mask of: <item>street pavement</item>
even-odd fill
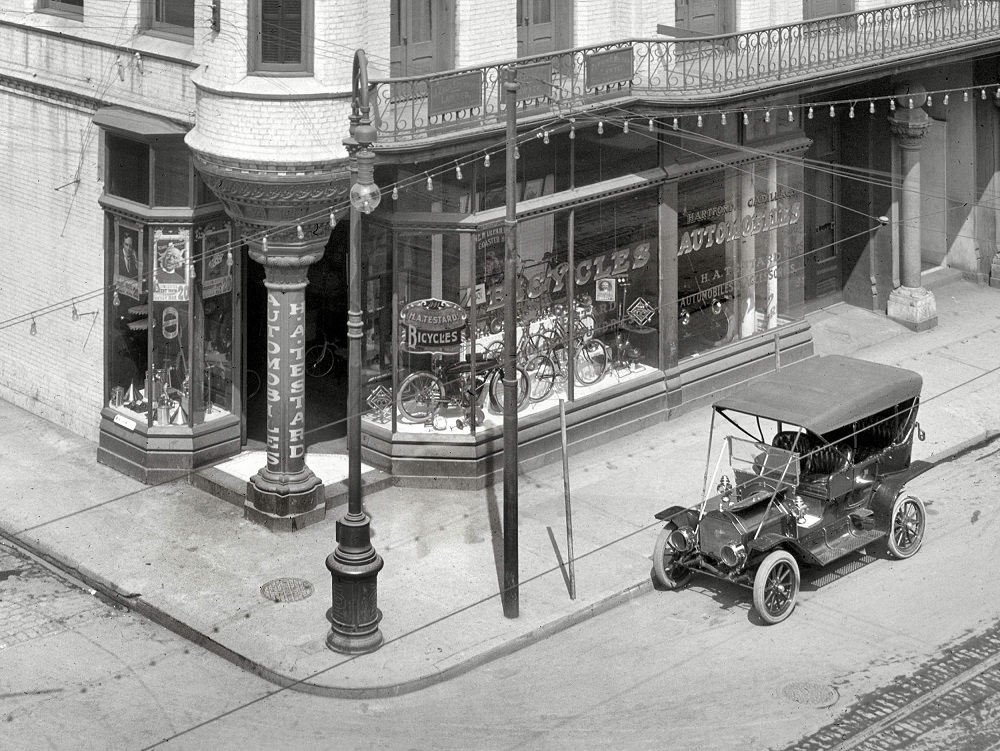
[[[0,534],[66,570],[101,595],[122,603],[276,684],[323,695],[360,698],[401,694],[452,677],[555,633],[650,589],[651,551],[660,526],[652,514],[669,505],[695,503],[701,493],[710,411],[704,406],[594,449],[571,454],[568,461],[576,598],[570,598],[565,485],[561,462],[522,473],[519,479],[519,615],[505,618],[499,595],[502,579],[502,484],[476,492],[386,487],[365,494],[365,507],[372,519],[373,543],[385,562],[377,583],[384,646],[369,655],[344,656],[325,647],[332,585],[324,562],[335,546],[335,522],[345,507],[334,507],[323,522],[294,532],[273,532],[244,520],[241,509],[182,481],[148,487],[97,463],[95,444],[0,400],[0,462],[5,474],[4,503],[0,504]],[[918,370],[925,380],[920,422],[927,439],[914,445],[914,459],[934,464],[999,433],[1000,425],[993,397],[1000,389],[1000,291],[945,274],[934,284],[939,322],[936,328],[916,334],[878,314],[840,304],[809,315],[817,354],[843,354]],[[337,482],[344,457],[306,458],[325,483]],[[262,455],[227,462],[225,469],[245,479],[263,464]]]

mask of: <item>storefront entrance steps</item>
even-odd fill
[[[199,469],[190,475],[190,484],[242,509],[246,498],[246,490],[248,479],[266,465],[266,456],[263,450],[248,448],[238,455],[210,467]],[[348,458],[346,453],[322,453],[309,451],[306,457],[306,464],[324,484],[325,506],[327,510],[347,503],[348,483]],[[362,463],[362,494],[372,493],[392,485],[392,476]]]

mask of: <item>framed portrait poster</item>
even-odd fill
[[[183,228],[156,228],[153,233],[153,301],[186,301],[189,296],[190,264],[190,230]]]
[[[595,302],[615,302],[616,298],[616,279],[609,277],[601,278],[596,281]]]
[[[230,262],[230,230],[228,226],[220,229],[212,228],[207,228],[202,237],[202,269],[203,297],[207,299],[231,291],[233,286],[232,266]]]
[[[143,290],[144,255],[142,247],[142,229],[137,225],[119,220],[115,223],[114,287],[117,292],[136,300],[140,300]]]

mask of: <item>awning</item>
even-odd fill
[[[151,138],[163,136],[183,136],[188,132],[188,128],[161,117],[119,107],[106,107],[97,111],[93,117],[93,122],[100,127],[114,130],[145,138]]]

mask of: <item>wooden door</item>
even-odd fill
[[[811,132],[814,142],[809,152],[809,157],[816,166],[805,171],[805,193],[809,198],[805,211],[804,240],[805,293],[807,308],[817,308],[840,299],[842,290],[840,245],[838,241],[839,222],[840,186],[833,169],[823,169],[821,165],[837,165],[840,161],[837,143],[837,129],[821,118],[820,126]]]
[[[676,0],[675,13],[675,23],[677,27],[707,36],[712,36],[732,32],[731,0]]]
[[[573,43],[572,26],[572,0],[517,0],[517,31],[518,57],[538,55],[572,47]]]
[[[446,0],[391,0],[390,15],[390,73],[392,77],[416,76],[449,69],[452,62],[451,46],[452,3]]]
[[[803,19],[813,19],[833,15],[849,13],[854,11],[854,0],[804,0],[803,5]]]

